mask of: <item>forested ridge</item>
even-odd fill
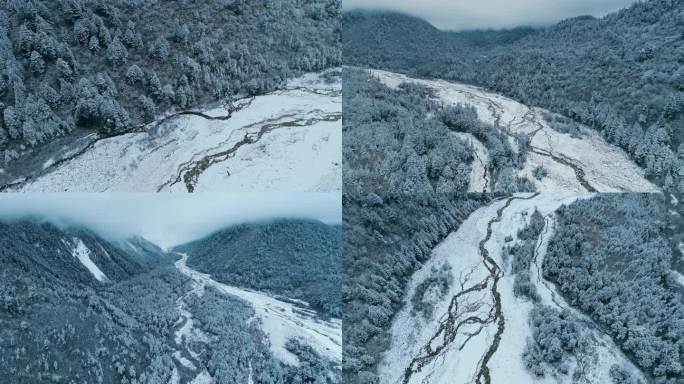
[[[315,309],[328,316],[340,317],[340,305],[339,288],[341,281],[340,269],[341,257],[341,227],[337,225],[329,225],[318,221],[294,219],[280,219],[270,222],[248,223],[232,226],[217,232],[205,238],[177,247],[175,251],[189,254],[188,266],[205,273],[211,274],[212,278],[223,283],[267,292],[292,299],[305,300]]]
[[[178,317],[175,301],[185,288],[185,280],[174,268],[171,259],[149,243],[132,258],[120,247],[83,228],[59,228],[52,224],[27,220],[0,224],[0,345],[0,374],[7,383],[32,383],[81,381],[93,383],[167,383],[173,365],[167,340]],[[108,278],[99,282],[74,255],[76,236],[89,250],[89,257]],[[141,246],[142,239],[135,241]]]
[[[409,298],[403,297],[406,285],[412,275],[430,255],[434,247],[465,220],[473,211],[489,202],[491,197],[487,195],[467,195],[418,192],[412,194],[394,193],[348,193],[343,196],[343,256],[342,269],[344,278],[342,282],[343,346],[343,376],[346,383],[375,383],[378,379],[375,368],[382,351],[387,349],[389,342],[388,331],[395,314]]]
[[[0,4],[0,135],[1,163],[9,163],[27,149],[79,129],[115,134],[150,121],[166,110],[195,108],[242,94],[261,94],[278,88],[288,78],[304,72],[319,70],[340,64],[339,0],[302,1],[298,0],[176,0],[2,0]]]
[[[518,28],[513,30],[450,32],[438,30],[427,23],[412,17],[394,13],[353,11],[343,13],[343,54],[346,65],[367,66],[403,72],[420,77],[439,78],[475,84],[512,97],[525,104],[543,107],[590,126],[601,132],[607,140],[623,148],[635,162],[645,168],[648,176],[666,187],[684,188],[684,85],[684,3],[676,0],[648,0],[599,19],[587,16],[569,19],[547,28]]]
[[[555,283],[568,302],[590,316],[641,369],[659,382],[678,382],[684,375],[684,304],[680,293],[681,287],[672,274],[676,259],[665,235],[668,224],[666,205],[661,195],[649,194],[603,194],[588,200],[580,200],[557,211],[557,228],[550,242],[543,263],[543,273],[545,278]]]

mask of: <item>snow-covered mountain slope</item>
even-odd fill
[[[100,287],[122,281],[150,270],[161,264],[170,264],[171,260],[164,256],[160,250],[143,238],[130,239],[118,241],[111,241],[86,228],[58,226],[48,222],[41,222],[34,219],[27,219],[14,222],[0,222],[0,243],[5,251],[0,257],[6,271],[16,267],[47,281],[58,281]],[[135,242],[140,250],[134,253],[122,245]]]
[[[86,246],[81,239],[75,238],[73,239],[75,246],[72,252],[74,257],[78,258],[82,265],[86,267],[97,280],[101,282],[108,280],[106,276],[95,263],[91,260],[90,255],[90,250]]]
[[[286,349],[287,340],[295,338],[310,346],[320,355],[336,363],[341,363],[342,353],[341,320],[337,319],[326,320],[319,318],[315,312],[308,309],[305,303],[286,302],[266,294],[220,283],[212,279],[210,275],[193,270],[186,265],[188,256],[181,253],[181,259],[176,262],[177,268],[184,274],[193,279],[196,292],[201,292],[205,286],[211,286],[227,294],[248,302],[254,308],[256,315],[261,322],[264,333],[268,336],[273,355],[285,364],[295,366],[299,364],[298,357]],[[187,316],[188,322],[192,318]],[[185,333],[191,332],[185,329]]]
[[[146,126],[138,132],[105,138],[94,134],[79,141],[78,147],[47,160],[38,175],[17,180],[5,187],[10,190],[30,192],[69,191],[97,192],[108,191],[125,191],[129,192],[234,191],[272,190],[283,191],[328,191],[341,189],[341,81],[327,82],[322,74],[309,74],[289,81],[284,89],[251,98],[245,98],[202,112],[182,112],[165,117]]]
[[[610,144],[597,132],[586,127],[581,127],[581,138],[575,138],[568,134],[559,132],[551,128],[542,116],[543,113],[551,114],[539,108],[529,107],[509,98],[489,92],[477,87],[440,80],[430,80],[416,79],[400,74],[378,70],[370,70],[387,87],[395,88],[405,82],[413,82],[427,87],[435,91],[437,100],[446,104],[461,104],[474,107],[480,119],[495,126],[508,136],[513,146],[517,151],[516,134],[528,134],[531,147],[524,168],[518,172],[518,176],[523,176],[533,182],[539,191],[606,192],[643,192],[656,191],[659,189],[644,177],[644,171],[630,160],[626,153],[619,148]],[[533,178],[533,170],[539,166],[545,168],[548,174],[541,181]],[[478,172],[478,166],[473,166],[473,172]],[[479,184],[469,189],[477,191]]]
[[[536,246],[534,262],[531,275],[542,304],[561,310],[567,310],[580,320],[592,343],[592,347],[595,353],[590,357],[593,361],[584,359],[580,362],[575,361],[575,370],[577,365],[582,364],[585,370],[583,379],[591,383],[608,382],[612,380],[609,370],[614,363],[621,363],[627,367],[632,375],[643,379],[642,374],[616,346],[611,338],[600,330],[589,317],[569,305],[558,292],[555,286],[543,278],[542,265],[549,241],[553,237],[555,221],[551,214],[545,217],[545,226]],[[562,382],[571,382],[570,377],[566,377]]]
[[[574,369],[581,366],[581,379],[589,383],[610,382],[609,371],[612,364],[619,364],[630,369],[635,374],[640,374],[609,337],[595,327],[592,321],[581,314],[573,311],[581,320],[583,330],[592,341],[593,352],[590,357],[574,364],[567,375],[538,377],[526,370],[521,356],[530,335],[529,314],[533,306],[532,302],[515,296],[513,288],[514,278],[509,265],[502,256],[502,250],[527,223],[535,208],[545,217],[546,226],[536,246],[535,259],[530,275],[540,294],[541,304],[559,308],[572,310],[555,291],[555,287],[543,279],[539,270],[548,240],[553,232],[553,214],[561,206],[592,195],[580,195],[572,193],[546,193],[544,194],[520,195],[499,200],[474,212],[459,228],[434,249],[432,256],[411,278],[405,297],[411,298],[424,281],[433,276],[436,270],[450,267],[453,277],[447,293],[435,299],[432,317],[425,317],[413,310],[408,302],[396,316],[390,329],[391,346],[383,355],[378,368],[382,382],[387,384],[430,383],[560,383],[571,382]]]

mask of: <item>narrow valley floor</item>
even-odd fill
[[[262,191],[335,191],[341,189],[341,81],[329,83],[322,74],[308,74],[299,78],[290,80],[283,89],[262,95],[240,99],[206,111],[183,111],[164,117],[133,132],[107,137],[91,134],[82,138],[68,148],[53,148],[54,155],[42,154],[42,168],[31,171],[25,169],[0,171],[0,190],[31,192],[103,192],[107,191],[150,192]]]
[[[553,284],[545,280],[541,273],[541,264],[554,228],[554,212],[561,206],[593,195],[570,193],[545,193],[541,194],[522,194],[496,200],[491,204],[476,211],[453,233],[434,249],[431,258],[412,276],[405,298],[411,298],[421,283],[432,276],[435,270],[450,268],[454,280],[444,296],[434,296],[434,310],[431,317],[425,317],[413,310],[408,302],[396,316],[390,330],[391,346],[382,356],[378,372],[384,384],[428,383],[432,384],[449,383],[566,383],[574,382],[589,383],[610,382],[609,370],[612,364],[618,363],[630,369],[634,375],[641,376],[640,372],[604,332],[599,329],[593,322],[566,303]],[[578,317],[592,342],[593,353],[574,360],[567,375],[555,377],[536,377],[525,368],[522,358],[527,340],[531,335],[529,316],[533,303],[514,294],[514,278],[509,260],[503,254],[504,247],[512,242],[520,229],[524,228],[535,209],[544,216],[545,226],[535,245],[534,261],[530,268],[530,275],[540,296],[540,304],[570,311]]]
[[[341,363],[342,346],[341,333],[341,319],[321,319],[316,312],[308,309],[306,303],[278,298],[271,295],[224,284],[213,280],[210,276],[187,267],[187,254],[179,254],[180,258],[175,264],[180,272],[191,279],[193,288],[178,300],[178,308],[181,315],[175,327],[174,340],[177,348],[173,355],[176,367],[170,384],[189,382],[199,384],[215,382],[203,364],[202,353],[215,340],[198,326],[189,307],[188,302],[204,295],[207,288],[213,288],[226,295],[243,301],[252,307],[262,329],[268,339],[268,344],[273,356],[283,364],[290,366],[299,366],[300,361],[286,346],[289,340],[295,339],[310,347],[320,356],[338,365]]]
[[[579,136],[574,136],[554,130],[544,116],[555,116],[550,111],[528,106],[506,97],[473,86],[436,79],[419,79],[396,73],[379,70],[369,70],[388,88],[397,88],[403,83],[413,83],[432,89],[436,101],[445,105],[459,104],[475,108],[479,119],[505,134],[516,152],[520,150],[519,135],[526,135],[529,141],[525,165],[517,171],[517,177],[524,177],[533,183],[538,192],[645,192],[658,191],[658,187],[645,178],[645,171],[634,163],[623,150],[609,143],[597,132],[587,127],[579,126]],[[472,171],[469,192],[486,192],[492,189],[491,175],[487,173],[489,159],[483,144],[473,137],[464,137],[463,132],[457,132],[460,138],[473,145],[476,158],[472,165]],[[547,174],[540,179],[534,178],[534,170],[541,166]]]

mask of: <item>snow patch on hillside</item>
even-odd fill
[[[678,283],[684,287],[684,275],[677,271],[672,271],[673,274],[675,279]]]
[[[42,167],[43,169],[47,169],[48,168],[54,164],[54,158],[51,158],[49,159],[43,163]]]
[[[78,259],[82,265],[86,267],[91,274],[100,282],[104,282],[108,280],[107,277],[91,259],[90,256],[90,251],[80,238],[74,238],[75,247],[72,251],[72,255]]]

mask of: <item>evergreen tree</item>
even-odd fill
[[[125,64],[127,60],[128,56],[128,52],[124,45],[119,41],[118,37],[113,39],[111,43],[107,49],[107,58],[113,65],[118,66]]]
[[[31,71],[35,74],[42,74],[45,70],[45,66],[46,64],[42,56],[37,51],[33,51],[30,56],[30,67]]]
[[[144,80],[145,75],[142,69],[138,66],[134,64],[128,68],[126,75],[126,79],[129,84],[133,85],[138,83],[142,83]]]
[[[148,78],[147,87],[148,92],[156,98],[160,98],[162,95],[162,85],[160,80],[156,72],[152,72]]]
[[[165,38],[161,37],[151,43],[148,50],[150,56],[157,60],[163,61],[168,59],[170,55],[170,46],[168,41]]]
[[[73,72],[71,68],[67,62],[60,58],[56,60],[56,66],[58,77],[58,78],[66,80],[71,80],[73,77]]]
[[[153,100],[145,96],[141,96],[140,99],[141,108],[143,112],[144,118],[147,123],[153,121],[156,115],[156,106]]]

